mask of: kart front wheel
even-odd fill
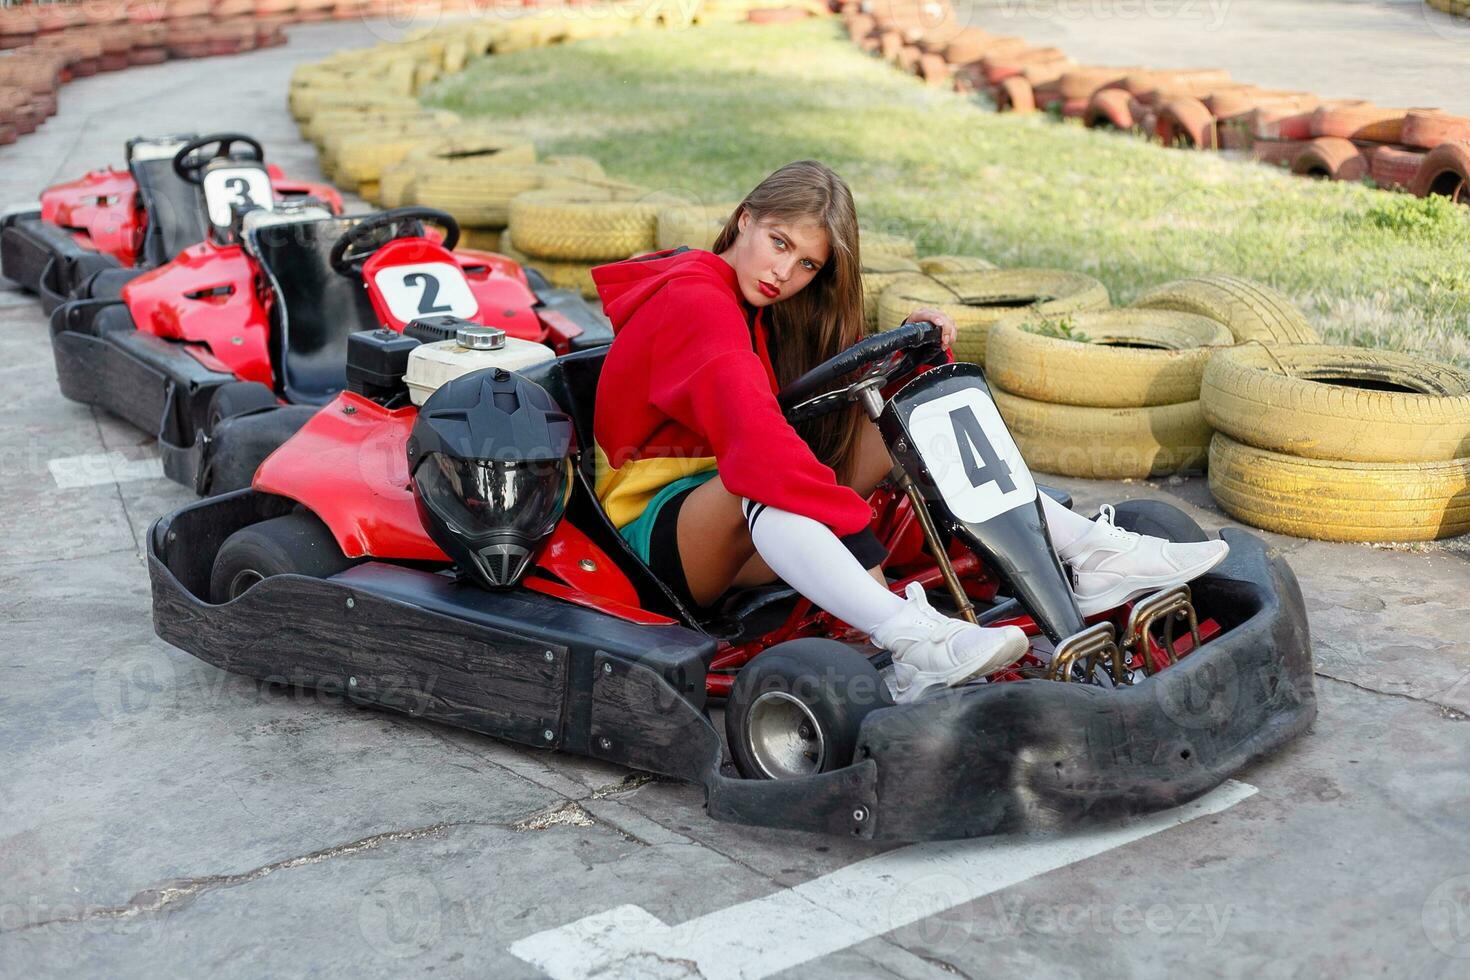
[[[247,412],[278,405],[278,401],[269,387],[258,382],[239,381],[222,384],[216,389],[211,398],[208,415],[209,431],[213,431],[224,419]]]
[[[1209,540],[1209,535],[1186,513],[1170,504],[1160,501],[1140,499],[1121,502],[1115,506],[1115,523],[1126,530],[1162,538],[1177,543],[1194,543]]]
[[[758,655],[740,671],[725,706],[726,739],[733,759],[742,776],[754,779],[796,778],[843,768],[851,763],[863,719],[875,708],[893,704],[884,681],[868,659],[843,643],[817,638],[808,638],[781,643]]]
[[[241,528],[227,538],[215,559],[210,580],[211,602],[219,604],[233,600],[264,579],[280,574],[296,574],[324,578],[345,570],[356,563],[344,555],[329,529],[314,514],[297,512]]]

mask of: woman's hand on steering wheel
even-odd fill
[[[946,349],[951,349],[957,337],[957,326],[952,318],[947,314],[937,309],[931,308],[921,308],[916,310],[907,317],[904,323],[928,322],[934,324],[940,329],[942,346]]]

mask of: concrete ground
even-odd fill
[[[1301,577],[1314,635],[1320,715],[1313,732],[1183,813],[1064,837],[894,848],[712,823],[696,788],[252,683],[198,662],[154,637],[141,543],[149,522],[192,497],[157,475],[147,436],[58,394],[45,321],[32,297],[0,288],[0,370],[11,404],[0,420],[0,961],[0,976],[538,976],[837,976],[890,974],[903,977],[1160,975],[1461,977],[1470,967],[1470,643],[1463,622],[1470,572],[1464,543],[1399,549],[1335,545],[1271,537]],[[228,128],[255,134],[291,175],[316,176],[313,158],[284,111],[287,68],[372,35],[359,24],[294,30],[289,47],[240,57],[165,65],[70,85],[42,134],[0,151],[0,201],[32,199],[50,181],[120,159],[124,139],[141,131]],[[1085,506],[1139,495],[1174,501],[1211,529],[1227,524],[1198,481],[1120,484],[1063,481]]]
[[[1080,64],[1166,68],[1225,68],[1238,80],[1270,88],[1311,91],[1330,98],[1355,98],[1395,107],[1432,107],[1470,115],[1470,21],[1439,12],[1419,0],[954,0],[962,20],[997,34],[1020,35],[1038,46],[1058,46]]]

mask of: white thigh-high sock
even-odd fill
[[[1080,541],[1095,526],[1093,521],[1071,510],[1044,493],[1040,493],[1044,513],[1053,545],[1059,557],[1066,561],[1070,549]]]
[[[823,610],[863,632],[870,633],[880,624],[905,609],[906,602],[879,584],[828,527],[812,519],[745,499],[742,506],[757,553],[788,584]]]

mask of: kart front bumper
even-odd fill
[[[119,268],[117,261],[111,257],[79,244],[67,230],[41,219],[39,211],[8,212],[0,221],[0,274],[40,297],[43,310],[49,314],[68,299],[77,285],[101,270]]]
[[[147,539],[157,635],[217,667],[282,685],[315,690],[531,745],[556,748],[702,784],[711,817],[732,822],[896,841],[960,838],[1064,826],[1167,808],[1191,800],[1308,729],[1316,713],[1311,654],[1303,601],[1291,570],[1252,535],[1227,529],[1231,556],[1192,587],[1201,613],[1219,620],[1225,631],[1197,652],[1136,686],[1115,690],[1037,680],[967,687],[919,704],[878,708],[863,723],[855,763],[838,771],[786,781],[743,780],[723,774],[723,745],[705,710],[704,672],[716,645],[708,637],[679,625],[640,625],[524,590],[493,593],[428,572],[371,562],[324,581],[292,575],[269,578],[227,605],[205,602],[214,555],[234,529],[288,511],[292,503],[248,490],[198,502],[156,522]]]
[[[66,398],[101,408],[157,438],[165,476],[200,493],[247,486],[260,461],[299,429],[316,409],[312,407],[285,406],[225,419],[215,432],[207,432],[207,417],[212,397],[218,387],[236,380],[233,375],[209,370],[180,345],[136,330],[124,303],[103,300],[73,300],[58,307],[51,316],[51,336],[59,387]]]

